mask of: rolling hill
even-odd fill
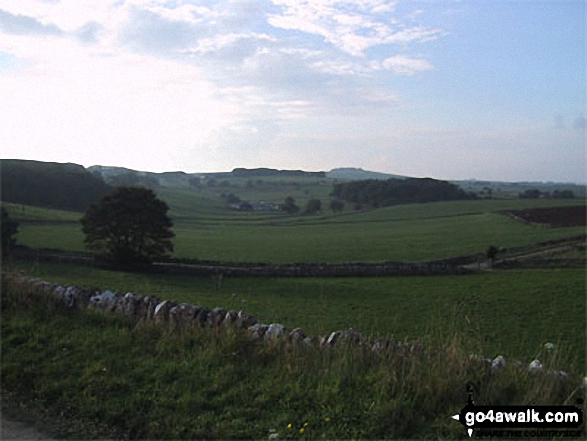
[[[1,201],[12,203],[75,211],[85,211],[91,203],[95,202],[114,188],[107,185],[101,177],[90,172],[80,165],[69,163],[55,163],[9,159],[1,159],[0,163],[1,175]]]

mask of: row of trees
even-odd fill
[[[411,179],[367,180],[341,183],[335,184],[332,195],[339,199],[358,204],[367,205],[375,208],[397,204],[468,199],[477,199],[473,193],[468,193],[454,184],[429,178],[409,178]]]
[[[529,189],[519,194],[519,198],[526,199],[537,199],[541,198],[552,199],[574,199],[576,194],[571,190],[554,190],[552,193],[547,191],[541,191],[537,189]]]
[[[321,200],[317,199],[309,199],[304,210],[301,214],[309,215],[318,213],[322,211],[322,204]],[[283,211],[289,214],[294,214],[300,212],[300,207],[296,204],[294,199],[292,196],[288,196],[285,200],[284,204],[281,207]],[[335,213],[343,211],[345,205],[344,202],[338,199],[333,199],[329,206],[330,210]]]

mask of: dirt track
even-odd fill
[[[39,423],[43,419],[32,410],[20,407],[11,396],[7,398],[4,394],[0,399],[1,401],[0,424],[0,440],[53,440],[58,439],[47,434]]]
[[[0,437],[3,441],[11,440],[53,440],[56,438],[52,438],[47,435],[42,433],[30,424],[15,421],[5,414],[3,411],[0,417],[1,430]]]
[[[529,252],[525,254],[518,255],[514,257],[510,257],[503,259],[498,259],[493,262],[494,265],[504,261],[510,260],[514,259],[520,261],[563,253],[574,249],[577,245],[566,245],[553,248],[545,249],[537,251]],[[485,270],[489,268],[488,262],[484,261],[485,262],[467,264],[462,266],[465,268],[470,269],[478,269]]]

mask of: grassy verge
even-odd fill
[[[421,352],[383,355],[372,352],[369,348],[344,346],[328,351],[254,341],[248,335],[229,330],[198,329],[188,333],[177,333],[146,323],[134,324],[108,314],[95,311],[74,312],[63,309],[23,285],[3,280],[2,315],[2,390],[45,410],[48,416],[58,419],[67,418],[67,428],[62,428],[62,435],[87,438],[119,437],[124,438],[265,438],[275,432],[282,438],[466,438],[463,426],[449,418],[463,407],[466,399],[465,385],[474,385],[476,404],[561,404],[575,401],[580,374],[573,372],[563,381],[545,373],[533,375],[510,364],[497,375],[491,376],[483,366],[469,361],[470,346],[465,336],[457,332],[441,346],[425,344]],[[559,357],[555,354],[545,364],[555,366]]]

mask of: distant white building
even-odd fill
[[[280,211],[280,205],[273,202],[259,201],[240,201],[242,202],[231,204],[230,207],[239,211],[249,211],[261,212]]]

